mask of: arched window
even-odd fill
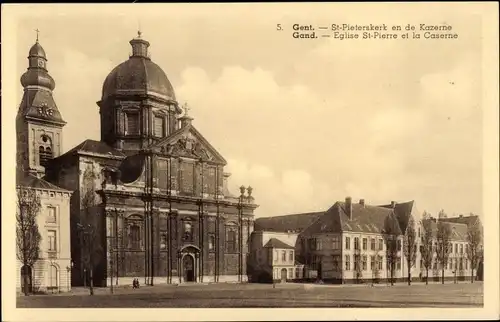
[[[46,166],[48,160],[52,159],[53,157],[52,146],[52,142],[49,136],[45,134],[44,134],[40,137],[39,148],[39,161],[40,165],[45,166]]]
[[[185,222],[184,220],[183,231],[183,237],[184,241],[192,241],[193,239],[193,226],[190,220],[186,220]]]

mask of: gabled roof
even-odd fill
[[[269,248],[288,249],[293,249],[294,247],[287,244],[283,242],[276,238],[271,238],[264,246],[264,248]]]
[[[476,215],[470,215],[468,216],[463,216],[447,218],[442,218],[439,220],[452,223],[458,223],[468,225],[474,223],[479,220],[479,217]]]
[[[406,232],[406,231],[408,224],[412,211],[412,209],[414,205],[414,201],[409,201],[411,202],[401,203],[396,203],[394,206],[394,213],[398,221],[400,228],[403,233]],[[389,208],[392,209],[392,205],[386,205],[382,206],[379,207]]]
[[[392,207],[364,205],[357,203],[352,203],[352,217],[350,219],[345,202],[336,202],[333,206],[306,229],[305,229],[302,236],[323,233],[339,233],[345,231],[355,232],[374,233],[378,234],[390,231],[392,231],[396,234],[402,234],[401,225],[407,225],[412,209],[413,201],[402,203],[393,210]]]
[[[311,213],[307,213],[278,216],[261,218],[255,219],[254,230],[257,231],[268,231],[283,232],[294,231],[299,232],[305,229],[309,226],[321,216],[325,212],[313,212]]]
[[[120,157],[124,158],[125,156],[123,153],[111,147],[104,142],[87,139],[59,157],[59,158],[68,155],[72,154],[87,153],[91,153],[98,154],[104,156],[116,157]]]
[[[433,236],[436,237],[437,233],[438,222],[442,222],[450,227],[451,231],[451,237],[450,235],[451,240],[467,241],[467,225],[464,223],[449,222],[448,220],[445,220],[449,218],[445,218],[437,219],[433,218],[431,219],[423,219],[422,222],[429,221],[431,222],[431,227]]]
[[[59,187],[45,180],[39,178],[31,174],[20,174],[17,178],[17,180],[16,185],[20,187],[24,187],[36,189],[40,189],[57,191],[66,192],[70,192],[70,191]]]

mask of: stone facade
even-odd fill
[[[138,278],[146,284],[196,282],[246,281],[249,236],[253,230],[255,204],[251,187],[241,187],[239,195],[231,195],[226,184],[230,174],[223,172],[227,162],[194,126],[186,108],[181,108],[176,100],[173,88],[164,72],[151,59],[148,53],[149,43],[139,36],[130,42],[133,54],[124,62],[112,70],[104,82],[101,100],[97,103],[101,117],[101,141],[87,140],[63,154],[60,149],[63,122],[52,99],[49,103],[51,110],[39,109],[45,119],[27,127],[35,129],[34,136],[42,134],[46,141],[50,138],[50,155],[44,152],[44,158],[37,157],[34,139],[27,135],[20,140],[19,147],[35,165],[25,164],[35,173],[58,186],[72,192],[70,207],[71,217],[71,256],[73,260],[72,279],[74,285],[87,285],[91,282],[97,286],[116,284],[131,284],[134,278]],[[45,57],[45,52],[39,46],[32,54]],[[31,113],[38,113],[37,109],[24,108]],[[41,76],[44,80],[48,77],[44,68]],[[50,77],[50,90],[56,85]]]
[[[30,291],[53,292],[69,291],[71,287],[71,273],[70,224],[70,199],[72,195],[70,190],[63,189],[43,179],[46,168],[50,160],[60,155],[62,148],[62,128],[66,124],[61,115],[53,98],[52,92],[55,87],[55,82],[48,73],[47,66],[47,58],[45,52],[38,41],[30,48],[28,59],[29,63],[27,71],[21,76],[21,81],[24,91],[17,115],[16,120],[17,147],[16,152],[17,162],[16,173],[17,189],[32,189],[39,195],[41,204],[40,212],[37,216],[38,229],[41,236],[40,251],[38,259],[31,267],[23,269],[23,263],[17,260],[17,286],[20,291],[25,279],[21,277],[23,271],[27,273]]]

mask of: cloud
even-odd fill
[[[99,108],[96,103],[101,98],[102,85],[107,75],[114,66],[112,62],[108,60],[96,58],[92,58],[81,52],[70,48],[66,48],[58,52],[59,57],[54,57],[54,63],[48,66],[49,72],[54,78],[56,82],[56,87],[54,93],[55,100],[62,115],[67,124],[64,128],[63,148],[65,152],[86,139],[91,139],[100,140],[100,123]]]

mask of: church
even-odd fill
[[[61,145],[65,123],[52,95],[55,84],[47,69],[47,56],[38,41],[29,52],[29,67],[21,81],[24,88],[24,96],[18,113],[17,134],[18,138],[17,151],[18,168],[56,186],[71,192],[70,209],[71,280],[73,285],[88,285],[103,286],[130,284],[136,278],[143,284],[198,282],[243,282],[247,280],[247,262],[249,251],[249,241],[254,225],[254,211],[258,207],[252,195],[252,188],[243,186],[234,194],[228,190],[229,173],[224,171],[227,162],[194,126],[187,105],[181,106],[177,100],[173,87],[164,71],[152,61],[148,50],[150,45],[139,32],[137,37],[131,40],[132,53],[127,60],[115,67],[104,80],[101,99],[97,103],[100,115],[100,141],[86,140],[63,154]]]

